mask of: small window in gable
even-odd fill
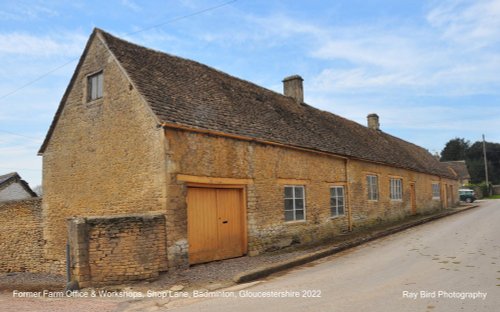
[[[100,72],[93,75],[89,76],[88,75],[87,88],[88,86],[87,94],[88,94],[87,98],[89,102],[103,97],[103,72]]]

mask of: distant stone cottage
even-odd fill
[[[19,200],[32,198],[38,196],[30,187],[27,182],[23,180],[17,172],[12,172],[4,175],[0,175],[0,202],[4,201]]]
[[[469,184],[470,182],[471,177],[466,164],[465,160],[462,160],[458,161],[447,161],[442,163],[448,166],[451,171],[455,174],[459,181],[459,185],[462,186]]]
[[[452,206],[457,200],[457,180],[451,172],[424,149],[383,132],[380,128],[377,114],[369,114],[367,127],[303,103],[302,77],[293,75],[284,80],[284,96],[196,62],[139,46],[95,28],[90,38],[62,100],[39,153],[43,156],[44,222],[45,258],[64,263],[68,217],[88,218],[94,224],[104,224],[99,231],[89,233],[89,240],[107,238],[100,234],[111,223],[94,218],[142,214],[164,217],[164,232],[152,231],[152,235],[163,235],[164,245],[157,270],[222,259],[262,253],[292,245],[324,241],[358,227]],[[80,271],[92,271],[106,255],[99,254],[99,248],[88,247],[90,256],[85,253],[72,255],[77,258],[85,257],[90,264]],[[135,227],[117,235],[117,239],[138,232]],[[74,223],[74,234],[86,219]]]

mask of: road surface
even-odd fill
[[[59,299],[39,298],[27,299],[13,298],[11,294],[0,294],[0,311],[79,311],[120,312],[179,311],[215,311],[219,312],[272,311],[385,311],[440,311],[500,311],[500,200],[481,202],[480,207],[413,228],[312,263],[250,285],[239,285],[237,289],[227,289],[223,292],[210,292],[211,298],[176,298],[127,300],[115,298],[97,298]]]
[[[500,311],[500,200],[495,201],[482,201],[481,207],[435,221],[347,251],[295,270],[243,290],[219,294],[219,296],[236,296],[236,298],[218,298],[204,299],[175,309],[175,311],[216,311],[220,312],[269,311],[451,311]],[[302,298],[245,298],[241,296],[293,296],[297,291]]]

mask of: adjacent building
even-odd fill
[[[37,195],[30,187],[27,182],[23,180],[17,172],[13,172],[4,175],[0,175],[0,202],[5,201],[19,200],[37,197]]]
[[[465,160],[462,160],[458,161],[447,161],[442,163],[448,166],[457,177],[459,181],[460,186],[464,186],[469,184],[470,182],[471,177],[466,164]]]

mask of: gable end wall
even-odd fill
[[[16,182],[12,183],[0,190],[0,201],[19,200],[32,198],[32,195],[26,191],[26,190],[19,182]]]
[[[135,88],[129,81],[121,68],[97,36],[90,45],[68,96],[43,156],[43,183],[44,195],[43,202],[44,222],[45,256],[49,259],[64,260],[67,235],[66,219],[70,217],[82,217],[160,211],[164,211],[165,198],[164,177],[163,132],[156,127],[157,121]],[[86,99],[86,76],[102,70],[104,74],[104,97],[89,103]]]

